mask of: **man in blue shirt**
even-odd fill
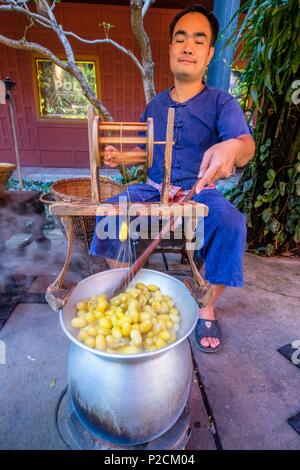
[[[230,176],[234,167],[243,167],[254,156],[255,146],[240,106],[232,96],[224,91],[207,86],[202,79],[214,53],[214,43],[218,34],[218,21],[214,15],[199,5],[192,5],[177,13],[170,26],[171,43],[169,47],[170,67],[174,77],[174,87],[156,95],[148,104],[142,116],[143,121],[150,117],[154,120],[154,140],[165,140],[168,108],[175,107],[174,138],[171,178],[172,190],[184,193],[200,178],[193,200],[209,206],[209,214],[204,220],[204,244],[199,254],[205,259],[205,277],[212,285],[212,294],[210,302],[206,307],[199,309],[199,319],[196,329],[197,346],[204,352],[215,352],[221,349],[221,331],[215,316],[215,304],[226,286],[243,287],[243,258],[246,236],[245,220],[241,213],[215,188],[215,183],[218,179]],[[164,147],[157,145],[155,149],[153,165],[149,170],[147,184],[134,185],[128,188],[128,196],[132,202],[143,201],[152,202],[159,200],[163,173]],[[118,250],[118,240],[98,240],[96,232],[91,247],[91,254],[103,255],[110,259],[109,265],[113,266]],[[106,148],[105,163],[111,167],[117,166],[120,162],[119,152],[110,145]],[[109,200],[116,202],[118,197]]]

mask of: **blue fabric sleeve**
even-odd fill
[[[248,125],[243,111],[241,107],[237,101],[234,97],[228,97],[225,102],[220,105],[218,110],[217,125],[218,132],[220,141],[224,141],[233,138],[237,138],[242,135],[251,134],[251,132]]]

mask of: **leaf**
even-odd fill
[[[300,241],[300,225],[297,225],[295,231],[293,239],[296,242],[294,243],[299,243]]]
[[[238,207],[241,202],[243,201],[244,197],[244,195],[242,194],[240,195],[234,199],[232,203],[233,203],[234,206]]]
[[[264,202],[261,200],[256,200],[256,202],[254,204],[254,208],[257,208],[261,206],[261,204],[262,206]]]
[[[286,183],[284,182],[279,182],[279,191],[281,196],[284,196],[286,187]]]
[[[265,252],[267,256],[271,256],[273,254],[274,250],[274,248],[272,244],[268,244],[265,248]]]
[[[264,185],[263,183],[264,188],[269,189],[272,187],[273,183],[273,181],[268,180],[264,182]]]
[[[265,86],[270,90],[268,91],[272,92],[271,75],[269,72],[268,72],[265,78]]]
[[[251,95],[256,106],[261,113],[262,111],[259,104],[258,98],[258,94],[256,89],[252,89],[251,91]]]
[[[262,198],[263,201],[266,202],[271,202],[275,200],[279,195],[279,193],[278,189],[273,189],[271,190],[267,190],[264,194]]]
[[[243,192],[246,192],[250,190],[248,189],[251,189],[253,185],[253,180],[251,179],[247,180],[243,185]]]
[[[272,139],[270,138],[269,137],[265,143],[266,146],[269,147],[270,147],[271,143],[272,143]]]
[[[264,209],[264,210],[261,215],[261,216],[263,220],[266,224],[268,223],[272,220],[273,216],[273,212],[271,208],[266,208],[268,209]]]
[[[264,144],[260,146],[260,152],[263,153],[264,153],[267,148],[267,146],[268,145]]]
[[[270,62],[271,58],[273,49],[272,46],[268,49],[268,59]],[[270,74],[268,74],[266,75],[270,77]]]
[[[295,180],[296,172],[294,168],[289,168],[287,172],[288,176],[290,180],[293,185],[295,184]]]
[[[259,156],[261,157],[259,157],[261,162],[262,162],[267,159],[268,155],[268,153],[264,153]]]
[[[277,233],[279,231],[280,227],[280,222],[276,219],[274,218],[270,224],[268,226],[273,233]]]
[[[267,173],[267,178],[271,181],[273,181],[274,180],[276,176],[276,172],[272,169],[269,169]]]

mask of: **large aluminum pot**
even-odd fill
[[[122,445],[138,445],[159,437],[173,426],[183,411],[188,399],[193,373],[190,345],[187,338],[195,327],[197,320],[197,304],[185,286],[175,278],[156,271],[144,269],[139,272],[131,283],[142,282],[146,284],[158,284],[163,293],[172,297],[181,314],[181,324],[176,341],[159,350],[131,355],[111,354],[91,349],[76,339],[77,332],[72,327],[70,323],[74,316],[76,303],[95,294],[99,295],[108,291],[124,274],[124,269],[116,269],[99,273],[89,277],[80,282],[73,291],[64,307],[60,312],[60,319],[63,330],[72,341],[69,357],[68,370],[68,383],[71,399],[77,415],[82,424],[97,437]]]

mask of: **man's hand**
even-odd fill
[[[214,145],[204,153],[203,159],[200,168],[198,177],[201,179],[196,188],[197,195],[204,187],[215,183],[219,178],[226,178],[231,175],[235,165],[242,166],[250,160],[254,154],[255,150],[255,145],[251,136],[243,136],[236,139],[231,139]]]
[[[116,167],[121,163],[120,154],[120,153],[114,146],[110,145],[105,147],[104,160],[104,164],[111,168],[115,168]]]

